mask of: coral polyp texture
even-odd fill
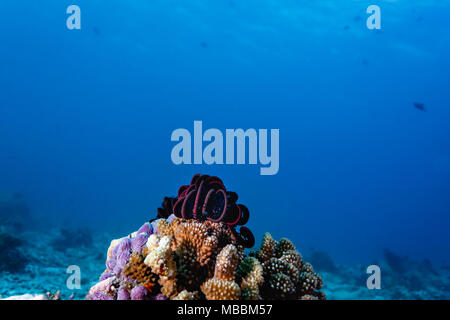
[[[162,208],[158,209],[157,218],[145,223],[141,228],[124,238],[113,240],[107,252],[106,269],[100,277],[99,282],[90,289],[86,299],[91,300],[199,300],[203,299],[212,300],[325,299],[325,295],[321,292],[322,280],[314,271],[310,264],[303,262],[302,257],[290,240],[283,238],[276,242],[268,232],[264,236],[259,250],[245,253],[245,249],[253,246],[254,238],[249,229],[242,226],[248,221],[249,211],[244,205],[236,204],[237,193],[226,191],[224,184],[219,178],[201,175],[195,175],[189,186],[182,186],[179,190],[177,198],[164,198]],[[237,226],[241,226],[239,231],[235,230]]]
[[[270,299],[270,298],[281,299],[325,299],[324,295],[320,290],[322,287],[322,280],[319,275],[315,273],[310,263],[303,262],[301,255],[290,240],[283,238],[278,241],[274,240],[270,234],[266,233],[263,237],[262,243],[260,249],[256,253],[252,253],[262,264],[264,278],[264,282],[261,290],[263,298]]]

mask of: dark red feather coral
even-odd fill
[[[176,217],[186,219],[184,220],[194,219],[200,221],[208,220],[214,222],[221,222],[226,224],[234,235],[240,244],[247,248],[254,247],[255,239],[251,231],[245,227],[241,227],[239,231],[235,227],[242,226],[248,222],[249,218],[249,211],[246,206],[236,203],[238,196],[235,192],[227,191],[225,186],[221,179],[215,176],[196,174],[191,180],[190,185],[184,185],[179,188],[177,197],[173,198],[165,197],[161,208],[158,208],[157,218],[166,218],[173,213]]]

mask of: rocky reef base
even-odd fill
[[[146,223],[137,231],[126,237],[112,241],[107,254],[106,269],[100,277],[100,281],[90,289],[86,298],[94,300],[157,300],[162,299],[185,300],[196,300],[201,299],[216,300],[325,299],[325,294],[321,291],[322,281],[319,275],[315,273],[311,264],[304,262],[300,254],[290,240],[284,238],[276,242],[268,232],[264,235],[260,249],[245,255],[243,247],[225,224],[206,221],[187,220],[171,216],[167,219],[159,219],[150,223]]]

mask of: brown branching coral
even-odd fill
[[[268,275],[272,275],[280,273],[282,273],[289,277],[289,278],[293,283],[297,283],[298,281],[299,273],[299,269],[294,266],[293,264],[283,260],[275,258],[272,258],[265,262],[264,262],[262,266],[265,274]]]
[[[237,248],[233,245],[230,244],[223,248],[218,256],[216,261],[214,277],[221,280],[231,281],[235,281],[235,271],[238,265],[239,261],[239,256]]]
[[[236,239],[232,232],[231,233],[230,228],[226,227],[223,223],[218,223],[206,220],[203,224],[207,227],[209,231],[208,230],[209,233],[214,234],[218,241],[218,248],[222,248],[231,243],[235,245],[238,249],[243,251],[243,246],[236,243]]]
[[[285,251],[279,259],[279,260],[288,262],[295,266],[297,269],[301,269],[302,265],[302,257],[298,251],[294,250],[289,250]]]
[[[124,276],[137,281],[142,284],[148,287],[153,287],[157,283],[158,277],[157,275],[153,273],[151,268],[144,264],[144,257],[140,254],[135,252],[131,255],[128,264],[124,268],[123,272]]]
[[[260,263],[256,258],[252,257],[245,257],[241,262],[236,272],[236,278],[239,283],[240,281],[241,293],[241,298],[245,300],[256,300],[260,299],[260,287],[264,280],[263,273],[263,269]]]
[[[301,295],[310,295],[314,296],[322,287],[322,280],[320,276],[314,272],[312,265],[308,263],[304,263],[302,267],[299,281],[297,287],[297,289]]]
[[[278,242],[273,239],[270,234],[266,233],[263,238],[260,250],[255,254],[262,263],[265,282],[262,289],[262,294],[263,298],[272,299],[299,299],[306,295],[311,297],[324,298],[323,294],[319,291],[322,286],[322,279],[313,270],[311,265],[307,263],[303,263],[301,255],[290,240],[283,238]]]
[[[234,282],[231,282],[214,278],[213,278],[201,285],[202,291],[205,295],[206,299],[211,300],[238,300],[240,296],[240,288],[238,284]]]
[[[240,296],[240,287],[235,281],[235,272],[239,262],[239,256],[237,248],[233,245],[230,244],[223,248],[217,257],[214,274],[214,277],[202,284],[201,289],[208,300],[237,300]]]
[[[196,249],[193,245],[187,242],[182,242],[177,248],[175,252],[175,260],[177,265],[178,281],[179,285],[186,289],[191,290],[198,289],[198,284],[203,282],[207,278],[208,274],[208,268],[200,265],[200,264],[197,260],[197,256]]]
[[[174,240],[172,244],[172,248],[175,252],[178,246],[190,247],[195,249],[197,262],[198,261],[202,267],[206,265],[211,261],[211,257],[215,256],[221,248],[230,243],[235,243],[235,240],[232,234],[223,223],[219,223],[207,222],[203,223],[193,220],[184,220],[179,218],[175,218],[169,223],[163,221],[158,223],[159,232],[161,236],[168,235],[173,236]],[[184,244],[189,242],[189,245]]]
[[[169,223],[167,220],[163,219],[158,220],[157,226],[159,235],[162,237],[163,236],[169,236],[173,237],[172,248],[174,250],[176,249],[177,243],[176,239],[175,238],[175,232],[180,224],[184,222],[186,222],[182,219],[178,218],[174,218]]]
[[[283,238],[281,238],[274,250],[274,256],[278,258],[281,258],[282,255],[288,251],[295,251],[296,249],[294,245],[289,239]]]
[[[179,224],[174,233],[175,238],[177,246],[180,245],[185,244],[185,246],[195,248],[196,257],[195,257],[200,265],[203,266],[207,265],[210,261],[212,256],[216,249],[218,244],[218,238],[213,234],[209,235],[207,226],[195,221],[187,221]]]
[[[165,296],[169,298],[171,298],[175,297],[178,293],[178,288],[176,278],[170,278],[164,276],[160,278],[159,283],[161,286],[161,293]]]
[[[275,258],[271,258],[262,264],[262,265],[267,282],[266,287],[266,291],[270,291],[269,298],[273,298],[284,299],[289,298],[295,291],[295,285],[298,281],[299,274],[299,270],[292,264],[288,262]]]
[[[274,255],[275,248],[277,247],[278,243],[277,241],[273,239],[270,233],[265,233],[263,236],[262,243],[260,249],[256,254],[256,256],[260,262],[264,262],[269,259],[273,257]]]
[[[288,276],[282,273],[277,273],[271,275],[268,281],[268,285],[272,292],[271,299],[275,298],[280,299],[286,299],[290,297],[295,291],[295,285]]]

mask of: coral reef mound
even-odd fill
[[[242,226],[239,233],[234,227],[247,223],[249,215],[248,209],[242,205],[236,205],[237,194],[227,191],[219,178],[199,175],[195,175],[190,186],[180,187],[178,198],[165,198],[162,207],[158,211],[158,218],[145,223],[141,228],[124,238],[113,240],[107,252],[106,269],[86,296],[87,300],[196,300],[200,299],[217,300],[304,299],[325,299],[325,295],[320,291],[323,282],[309,263],[304,263],[301,256],[291,241],[285,238],[275,241],[269,233],[265,234],[259,250],[245,254],[244,249],[253,246],[253,237],[247,228]]]

